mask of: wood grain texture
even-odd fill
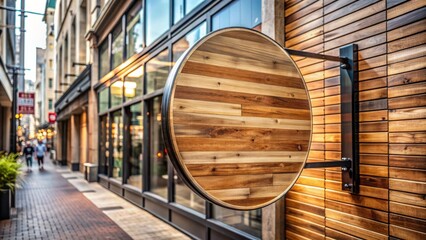
[[[320,189],[323,183],[325,207],[321,202],[321,190],[304,187],[314,184],[304,178],[309,173],[304,171],[297,187],[293,188],[288,195],[291,199],[286,202],[292,206],[285,212],[295,218],[286,222],[286,234],[293,239],[313,239],[311,223],[327,239],[386,239],[390,238],[413,239],[424,239],[426,232],[424,225],[425,197],[426,139],[426,93],[424,84],[426,80],[425,49],[426,12],[425,1],[388,0],[384,1],[327,1],[322,1],[322,8],[313,7],[308,11],[293,3],[290,15],[285,20],[285,34],[288,47],[333,55],[338,55],[340,47],[352,43],[358,44],[359,67],[360,151],[361,170],[360,183],[360,193],[357,197],[340,191],[340,172],[335,169],[327,169],[325,173],[319,170],[309,177],[317,180],[320,184],[314,186]],[[314,144],[325,148],[311,149],[312,161],[337,160],[340,156],[340,123],[338,117],[340,113],[339,82],[338,63],[304,58],[294,58],[304,74],[314,108]],[[313,212],[308,217],[297,211],[306,211],[306,205],[314,205],[324,211],[326,216],[323,222],[323,213],[319,211]]]
[[[175,167],[181,170],[188,182],[192,182],[196,191],[210,200],[222,206],[244,210],[258,208],[270,203],[281,196],[293,185],[301,171],[308,156],[312,130],[312,120],[308,92],[298,69],[285,50],[262,35],[253,31],[241,29],[227,29],[210,35],[192,49],[181,63],[175,66],[177,73],[171,88],[168,118],[173,147],[176,151]]]

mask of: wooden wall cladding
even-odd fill
[[[361,186],[359,195],[351,195],[340,190],[340,173],[339,169],[316,170],[304,170],[298,181],[286,197],[286,235],[288,239],[352,239],[356,238],[373,239],[386,239],[390,237],[404,239],[426,239],[426,44],[426,0],[405,1],[399,0],[377,1],[370,0],[360,1],[341,1],[325,0],[313,1],[289,0],[285,3],[285,44],[289,48],[333,55],[338,55],[338,48],[354,42],[359,45],[360,171]],[[314,133],[313,142],[308,161],[324,161],[340,159],[340,104],[338,75],[339,71],[337,63],[313,59],[294,57],[303,74],[309,90],[313,107]]]
[[[299,71],[293,61],[283,48],[260,33],[252,30],[234,28],[218,31],[208,36],[194,46],[174,67],[165,92],[163,119],[167,119],[168,144],[169,154],[175,167],[182,177],[196,192],[217,204],[231,208],[245,210],[263,207],[282,197],[294,183],[302,170],[306,160],[311,138],[312,125],[310,104],[307,89]]]

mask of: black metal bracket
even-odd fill
[[[351,44],[340,48],[340,56],[333,56],[313,53],[295,50],[286,49],[289,54],[304,57],[321,59],[340,62],[340,86],[341,108],[341,161],[314,162],[305,164],[305,168],[318,168],[341,167],[342,175],[342,190],[350,191],[352,193],[359,193],[359,149],[358,126],[359,121],[358,106],[358,49],[356,44]]]

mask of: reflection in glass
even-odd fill
[[[100,147],[100,156],[99,162],[100,164],[99,173],[102,174],[108,175],[109,161],[108,162],[109,154],[109,130],[108,115],[104,115],[100,117],[100,137],[99,141]]]
[[[134,99],[136,97],[142,96],[143,86],[143,79],[144,69],[143,67],[139,67],[125,77],[124,86],[124,96],[126,101]]]
[[[138,189],[142,189],[142,172],[143,150],[143,124],[142,103],[132,105],[126,109],[126,113],[129,120],[129,132],[128,147],[129,151],[128,172],[127,184],[137,187]]]
[[[214,218],[237,229],[241,230],[250,234],[256,237],[261,238],[262,218],[262,210],[260,209],[249,211],[237,211],[224,208],[214,205]]]
[[[166,153],[161,131],[161,97],[157,97],[149,102],[149,115],[148,113],[150,124],[150,185],[150,191],[166,199],[167,199],[167,186],[168,172],[167,170],[168,166]]]
[[[212,17],[212,31],[228,27],[242,27],[253,28],[261,23],[261,0],[236,0],[223,9]]]
[[[173,22],[174,24],[178,22],[178,21],[184,17],[184,0],[174,0],[173,5],[174,3]]]
[[[176,191],[175,199],[176,203],[178,203],[182,205],[193,209],[199,212],[204,214],[205,210],[205,200],[204,200],[196,194],[188,187],[185,184],[175,172],[176,179],[175,180],[175,193]],[[176,62],[181,55],[190,47],[194,45],[200,38],[206,35],[206,22],[204,22],[198,26],[190,32],[184,37],[178,41],[173,45],[173,62]]]
[[[99,78],[101,78],[107,74],[110,70],[110,61],[108,47],[108,39],[107,39],[100,45],[99,50]],[[61,69],[60,67],[59,69]]]
[[[121,181],[122,179],[123,171],[122,173],[123,167],[123,121],[122,117],[121,110],[114,112],[112,115],[111,138],[112,145],[113,149],[112,154],[113,152],[113,166],[112,177]]]
[[[175,24],[186,15],[192,11],[194,9],[201,3],[205,0],[174,0],[173,5],[174,8],[173,13],[173,24]]]
[[[147,62],[146,67],[146,94],[153,92],[158,89],[159,89],[163,88],[166,82],[170,68],[171,63],[170,65],[168,54],[169,56],[169,51],[166,49],[155,57]]]
[[[179,58],[188,48],[192,46],[201,38],[206,35],[207,31],[207,25],[205,21],[191,31],[184,37],[179,40],[175,43],[173,45],[173,62],[175,63]]]
[[[195,210],[203,214],[205,213],[205,200],[200,197],[196,194],[186,185],[175,171],[174,173],[175,177],[174,184],[175,182],[175,202],[187,207]]]
[[[109,88],[106,88],[101,91],[100,91],[98,96],[99,100],[98,105],[99,103],[98,110],[100,113],[106,111],[109,107]]]
[[[115,82],[110,86],[111,92],[111,107],[117,106],[121,104],[123,99],[123,81],[119,80]]]
[[[185,14],[188,14],[190,12],[201,3],[205,0],[184,0],[186,1],[186,5]]]
[[[148,46],[169,29],[170,16],[169,12],[170,8],[170,0],[146,0],[146,42]]]
[[[143,14],[142,1],[138,1],[136,5],[131,8],[127,15],[127,57],[128,58],[132,56],[137,53],[141,52],[143,49]]]
[[[122,29],[121,23],[120,21],[114,30],[113,29],[112,36],[112,47],[111,51],[112,65],[112,69],[113,69],[123,62],[124,41],[124,35]]]

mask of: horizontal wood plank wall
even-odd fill
[[[339,55],[339,48],[353,42],[359,45],[360,153],[361,188],[359,196],[351,195],[340,190],[340,169],[314,170],[305,170],[298,182],[286,197],[286,235],[288,239],[318,239],[322,238],[347,239],[359,238],[372,239],[386,239],[390,236],[403,239],[426,239],[426,200],[426,157],[426,56],[426,12],[425,1],[420,0],[406,1],[389,0],[341,1],[325,0],[313,1],[287,0],[285,7],[285,45],[289,48],[333,55]],[[340,159],[340,105],[339,72],[338,63],[313,59],[294,57],[304,76],[308,86],[313,107],[314,119],[314,142],[309,161],[327,161]]]
[[[388,75],[389,137],[389,195],[390,199],[389,208],[389,234],[394,237],[404,239],[426,239],[426,125],[426,22],[426,1],[416,0],[412,1],[388,2],[387,9],[387,53]]]
[[[286,196],[286,239],[324,239],[325,235],[325,169],[310,169],[304,171],[292,189]],[[323,22],[324,20],[322,12],[323,0],[319,1],[288,1],[285,6],[285,46],[293,49],[317,52],[323,52],[324,48],[323,33],[324,29]],[[313,134],[311,150],[308,156],[308,162],[316,162],[325,160],[325,114],[324,63],[322,60],[310,59],[305,59],[298,57],[293,57],[300,69],[303,75],[308,88],[311,100],[313,119]]]

